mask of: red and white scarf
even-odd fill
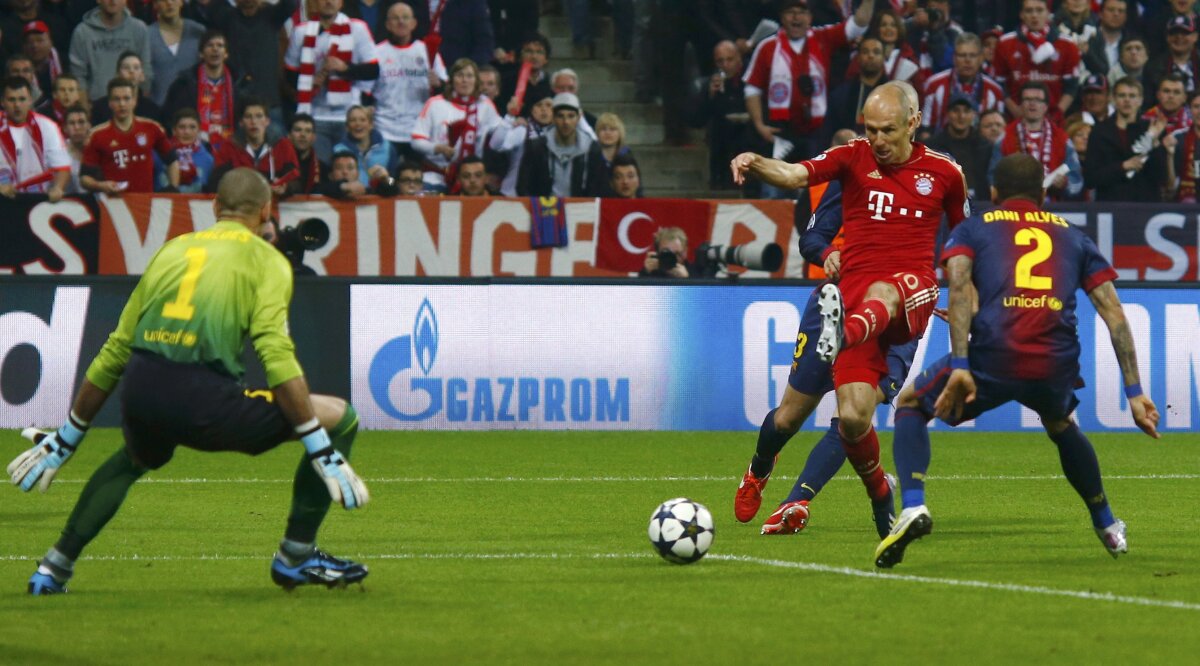
[[[25,123],[16,127],[24,127],[29,136],[29,142],[39,166],[38,175],[24,181],[20,179],[20,167],[18,163],[18,153],[15,140],[12,133],[14,126],[6,121],[0,130],[0,150],[12,171],[11,182],[20,191],[43,191],[39,189],[28,189],[45,182],[50,174],[46,167],[43,151],[41,129],[37,120],[36,113],[30,112]]]
[[[428,56],[430,63],[434,62],[438,53],[442,39],[440,32],[440,24],[442,15],[448,0],[440,0],[436,9],[432,12],[430,24],[428,32],[422,39],[426,46]]]
[[[1006,155],[1021,152],[1031,155],[1042,163],[1046,174],[1051,173],[1066,161],[1066,134],[1052,124],[1043,119],[1041,129],[1035,133],[1028,130],[1023,122],[1018,120],[1011,124],[1005,134],[1002,146],[1002,154]]]
[[[297,86],[297,112],[311,114],[315,92],[313,88],[317,56],[316,46],[321,27],[318,17],[310,17],[309,21],[301,25],[298,29],[303,31],[300,70]],[[327,30],[331,37],[329,50],[325,57],[336,57],[349,63],[352,59],[353,45],[350,19],[343,13],[339,12]],[[352,81],[331,74],[326,83],[326,101],[332,107],[342,107],[353,103],[353,97],[351,93]]]
[[[49,60],[50,76],[51,83],[53,83],[63,71],[61,61],[57,49],[53,47],[50,50]]]
[[[457,174],[460,164],[467,158],[475,155],[478,135],[478,96],[474,97],[455,97],[451,100],[455,105],[464,108],[465,114],[463,119],[448,126],[448,139],[455,148],[455,156],[446,170],[446,179],[451,188],[451,193],[457,193],[459,186],[457,180]]]
[[[197,72],[197,111],[200,118],[200,130],[208,135],[210,141],[232,137],[234,122],[234,93],[231,73],[228,67],[223,67],[222,77],[215,83],[208,77],[204,65],[199,65]]]
[[[823,95],[817,94],[811,99],[795,88],[798,77],[812,76],[814,92],[823,90],[824,69],[810,57],[810,46],[812,42],[812,30],[807,34],[800,52],[793,51],[785,30],[781,29],[776,36],[776,46],[771,65],[768,92],[768,110],[770,119],[776,121],[793,120],[791,116],[793,107],[800,109],[809,118],[823,118],[826,111],[826,101]],[[792,104],[795,97],[796,104]]]

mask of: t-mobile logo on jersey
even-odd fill
[[[873,214],[872,219],[881,221],[885,219],[883,215],[889,213],[893,210],[892,203],[894,199],[893,193],[871,190],[868,196],[868,208]]]
[[[119,168],[125,168],[129,161],[129,151],[126,149],[121,149],[113,152],[113,158]]]

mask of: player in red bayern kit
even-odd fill
[[[863,108],[867,139],[858,139],[795,165],[745,152],[731,162],[734,180],[740,185],[748,174],[778,187],[792,189],[837,179],[842,184],[845,241],[840,269],[840,287],[830,283],[821,287],[822,331],[817,347],[818,355],[833,363],[842,445],[874,502],[885,500],[890,492],[880,460],[878,439],[871,422],[876,405],[879,380],[889,373],[886,358],[889,346],[912,340],[924,331],[937,300],[938,290],[933,264],[936,236],[944,211],[952,227],[969,215],[964,174],[953,160],[911,140],[921,121],[917,92],[906,82],[889,82],[873,90]]]
[[[113,115],[112,120],[95,128],[90,136],[81,161],[80,183],[86,190],[113,195],[123,192],[154,192],[154,162],[152,153],[156,151],[164,163],[172,191],[177,191],[180,177],[176,152],[171,146],[161,126],[157,123],[134,115],[136,88],[129,80],[114,77],[107,86],[109,104]]]

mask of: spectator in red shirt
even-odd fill
[[[1020,16],[1022,24],[1018,29],[1003,36],[997,46],[994,62],[996,77],[1009,93],[1005,103],[1010,116],[1018,118],[1021,114],[1020,90],[1023,84],[1030,81],[1045,82],[1050,93],[1050,118],[1057,123],[1074,101],[1078,91],[1081,56],[1074,42],[1058,36],[1049,24],[1050,18],[1047,0],[1022,0]]]
[[[250,99],[243,103],[240,122],[245,143],[235,140],[223,141],[217,151],[213,172],[208,182],[211,189],[215,187],[225,173],[233,168],[248,167],[259,171],[268,181],[275,196],[280,197],[298,193],[301,187],[298,158],[290,140],[284,138],[272,144],[268,141],[267,131],[270,121],[266,104],[260,100]]]
[[[777,34],[762,41],[756,48],[744,75],[746,106],[753,128],[770,147],[773,158],[785,160],[792,156],[804,158],[815,153],[819,142],[818,133],[827,112],[827,95],[829,82],[835,75],[830,70],[834,52],[865,33],[875,7],[875,0],[864,0],[852,18],[841,24],[812,28],[812,14],[805,0],[786,0],[780,4],[780,29]],[[763,196],[769,198],[784,195],[768,183],[763,183]]]
[[[152,153],[157,153],[166,167],[169,187],[162,191],[177,191],[180,177],[176,155],[163,129],[157,122],[134,115],[136,87],[131,81],[114,77],[107,86],[108,102],[113,119],[96,127],[90,137],[82,160],[80,182],[86,190],[114,195],[124,192],[154,192],[154,162]]]

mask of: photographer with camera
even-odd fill
[[[687,260],[688,254],[688,241],[686,233],[680,227],[665,227],[659,229],[654,236],[654,249],[646,255],[643,268],[639,273],[639,277],[653,277],[688,278],[692,276]]]
[[[921,0],[918,4],[918,8],[907,22],[909,43],[918,56],[918,63],[927,75],[944,71],[954,66],[954,47],[956,38],[965,31],[951,17],[949,0]]]

